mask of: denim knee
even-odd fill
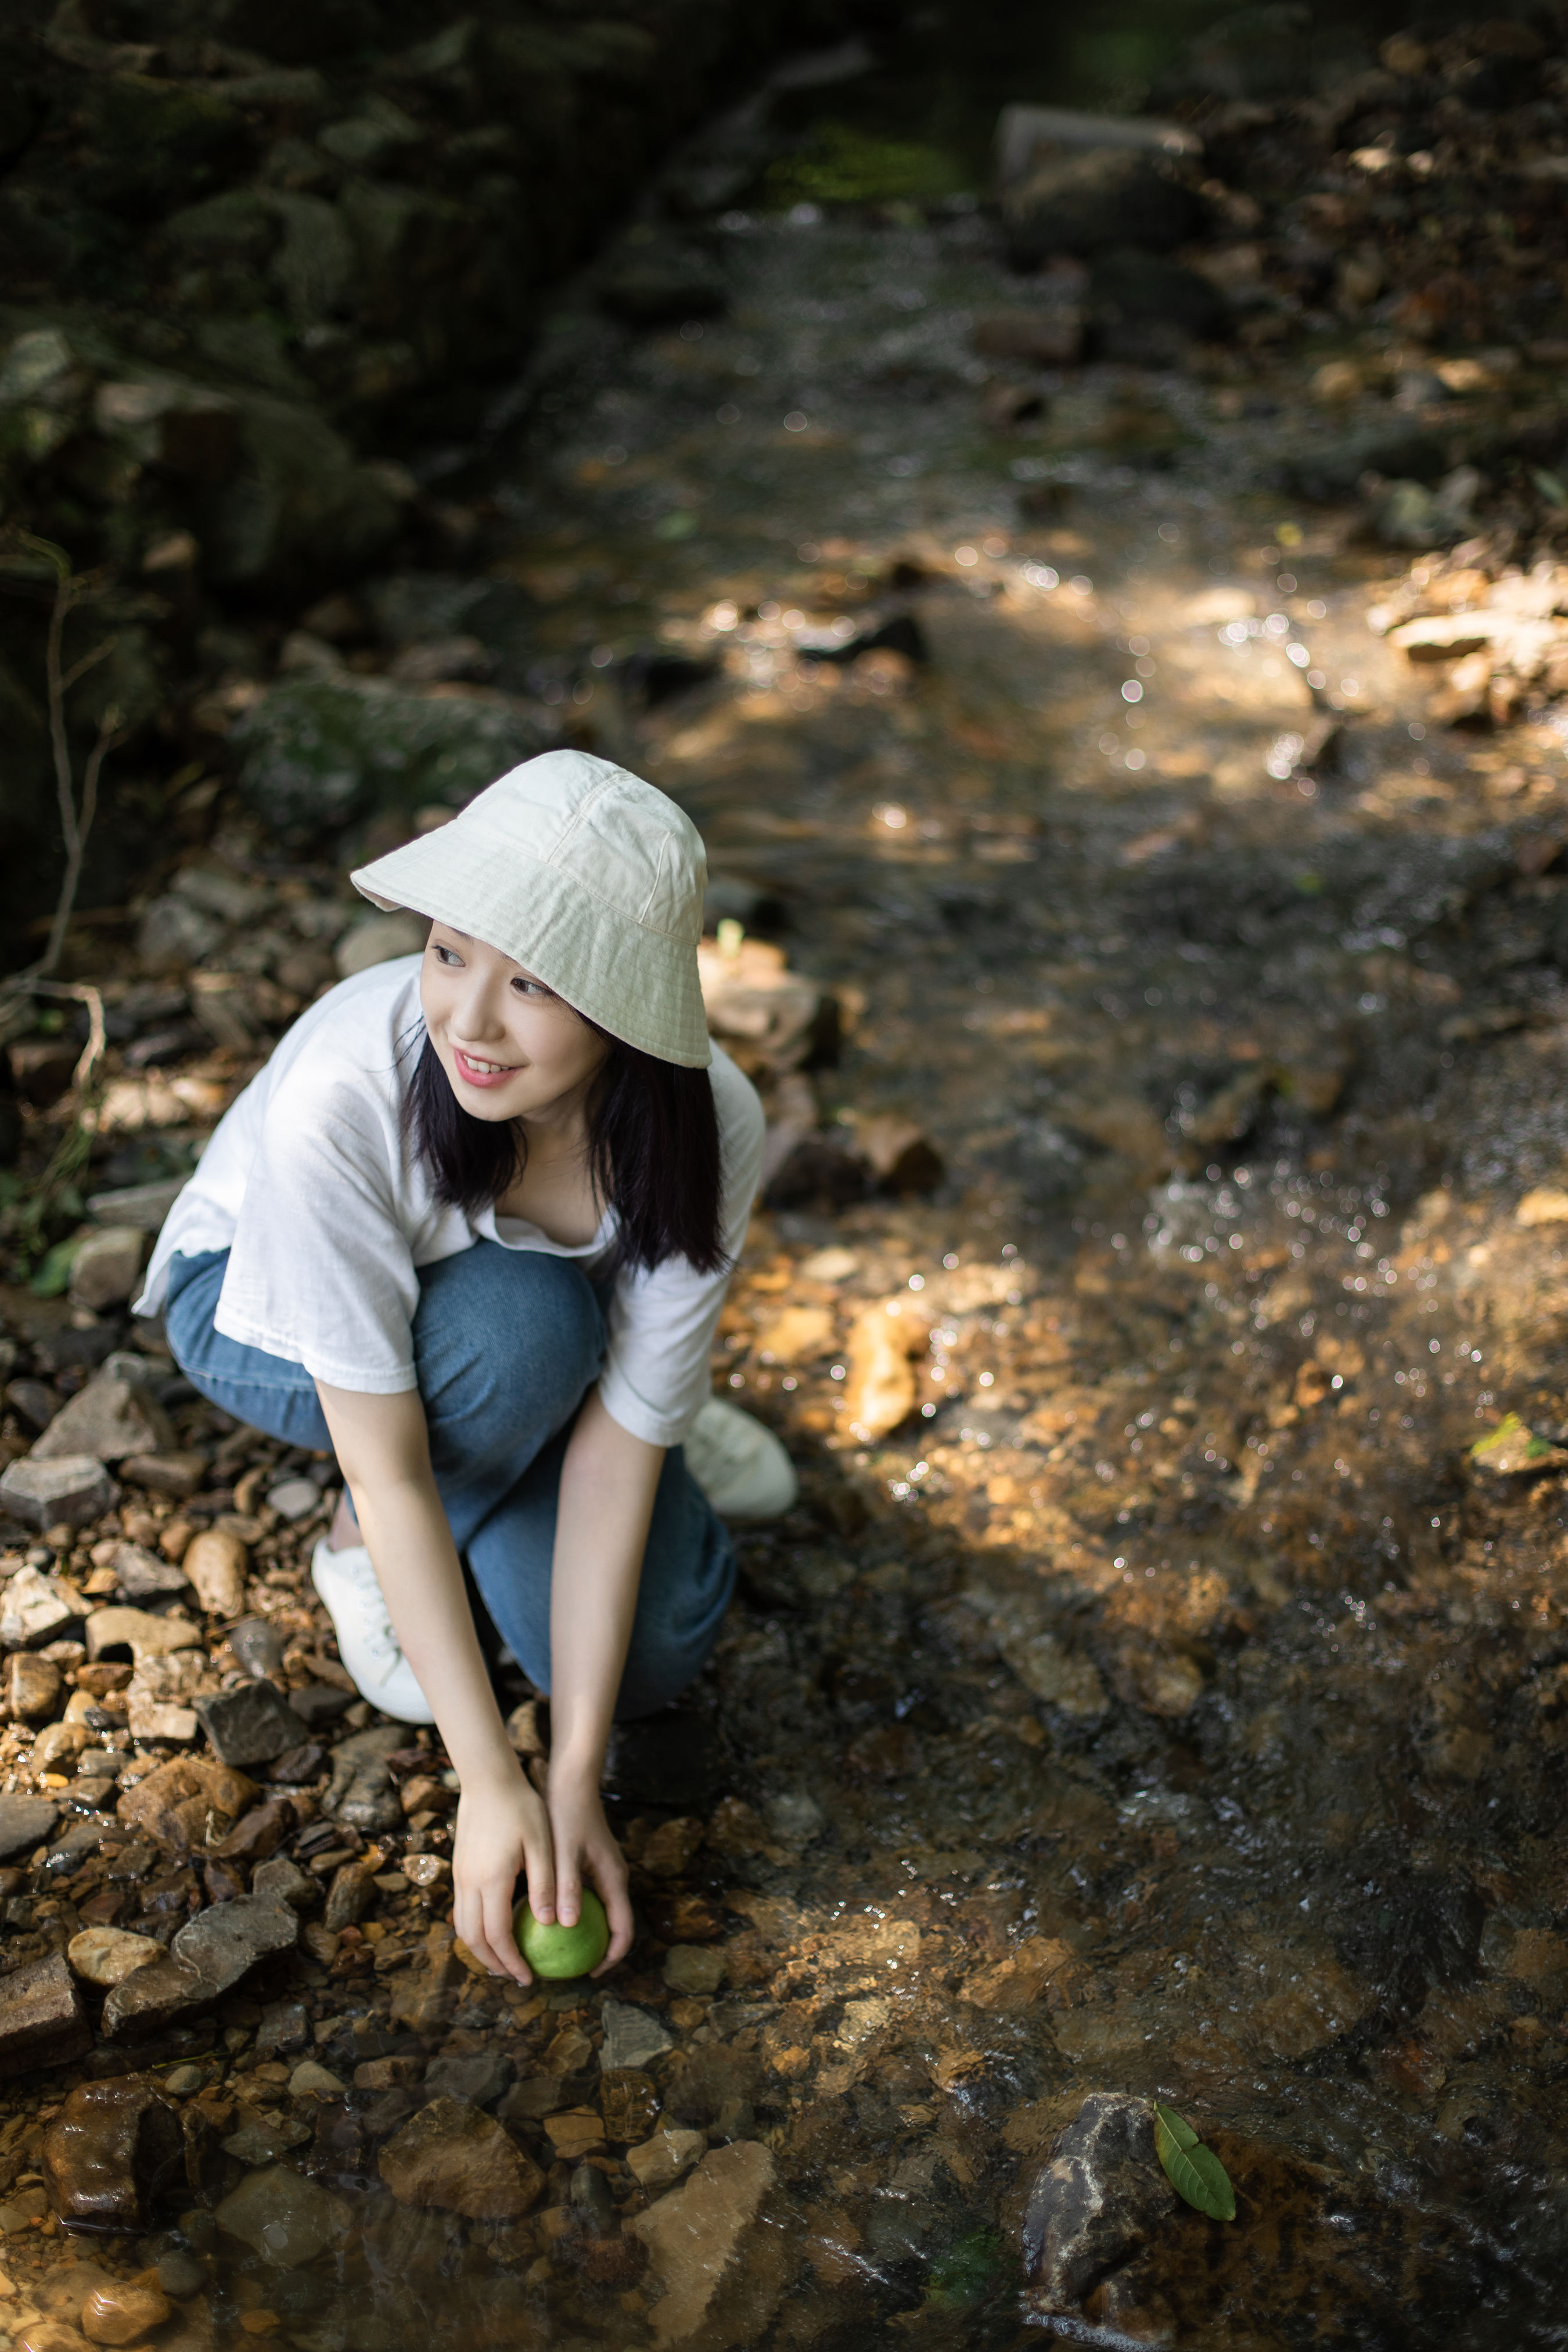
[[[434,1444],[455,1440],[465,1455],[502,1446],[514,1454],[514,1475],[571,1417],[600,1369],[604,1350],[604,1322],[593,1287],[577,1265],[566,1260],[483,1242],[423,1270],[413,1332],[418,1383]]]

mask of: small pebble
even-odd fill
[[[293,1522],[308,1517],[321,1502],[321,1491],[313,1481],[301,1477],[285,1479],[268,1492],[267,1502],[286,1521]]]
[[[162,2257],[155,2267],[158,2284],[165,2294],[183,2300],[199,2294],[207,2283],[206,2273],[202,2263],[188,2252],[173,2251]]]
[[[203,2068],[193,2063],[184,2063],[174,2067],[164,2080],[164,2087],[173,2095],[183,2096],[192,2095],[200,2091],[205,2079]]]
[[[155,2288],[137,2283],[118,2283],[97,2289],[88,2296],[81,2312],[82,2331],[91,2342],[109,2347],[130,2346],[171,2317],[171,2306],[165,2296]]]
[[[414,1854],[406,1856],[403,1867],[407,1879],[415,1886],[423,1888],[437,1885],[450,1874],[450,1863],[444,1857],[433,1854]]]
[[[334,2097],[341,2095],[345,2087],[341,2081],[327,2068],[314,2060],[305,2060],[296,2066],[288,2078],[288,2090],[291,2097],[312,2096],[319,2098]]]

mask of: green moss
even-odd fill
[[[932,204],[964,188],[967,180],[958,161],[945,150],[932,145],[883,139],[831,121],[819,126],[803,147],[770,166],[765,180],[765,201],[780,207],[806,201],[825,206],[902,203]]]
[[[232,742],[242,758],[240,786],[248,803],[272,830],[297,839],[383,809],[409,811],[429,803],[459,805],[509,768],[547,746],[541,730],[526,711],[497,699],[422,695],[379,683],[304,679],[276,686],[236,728]]]

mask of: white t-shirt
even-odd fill
[[[214,1322],[223,1335],[303,1366],[314,1377],[353,1392],[397,1393],[417,1387],[411,1324],[420,1297],[419,1271],[485,1240],[580,1261],[591,1275],[616,1232],[612,1210],[589,1244],[562,1246],[528,1222],[442,1205],[428,1170],[405,1144],[400,1121],[404,1087],[423,1040],[416,955],[373,967],[336,987],[300,1017],[224,1118],[161,1231],[136,1312],[155,1315],[165,1300],[170,1259],[227,1248],[231,1253]],[[727,1276],[699,1274],[683,1259],[617,1276],[607,1317],[608,1349],[598,1389],[608,1412],[627,1431],[659,1446],[679,1444],[709,1391],[709,1351]],[[739,1252],[759,1175],[765,1121],[751,1084],[716,1045],[710,1073],[721,1140],[723,1244],[731,1258]]]

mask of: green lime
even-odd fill
[[[610,1927],[602,1903],[592,1889],[583,1889],[580,1917],[575,1926],[538,1923],[526,1900],[516,1909],[513,1929],[525,1959],[538,1978],[566,1980],[588,1974],[601,1961],[610,1945]]]

